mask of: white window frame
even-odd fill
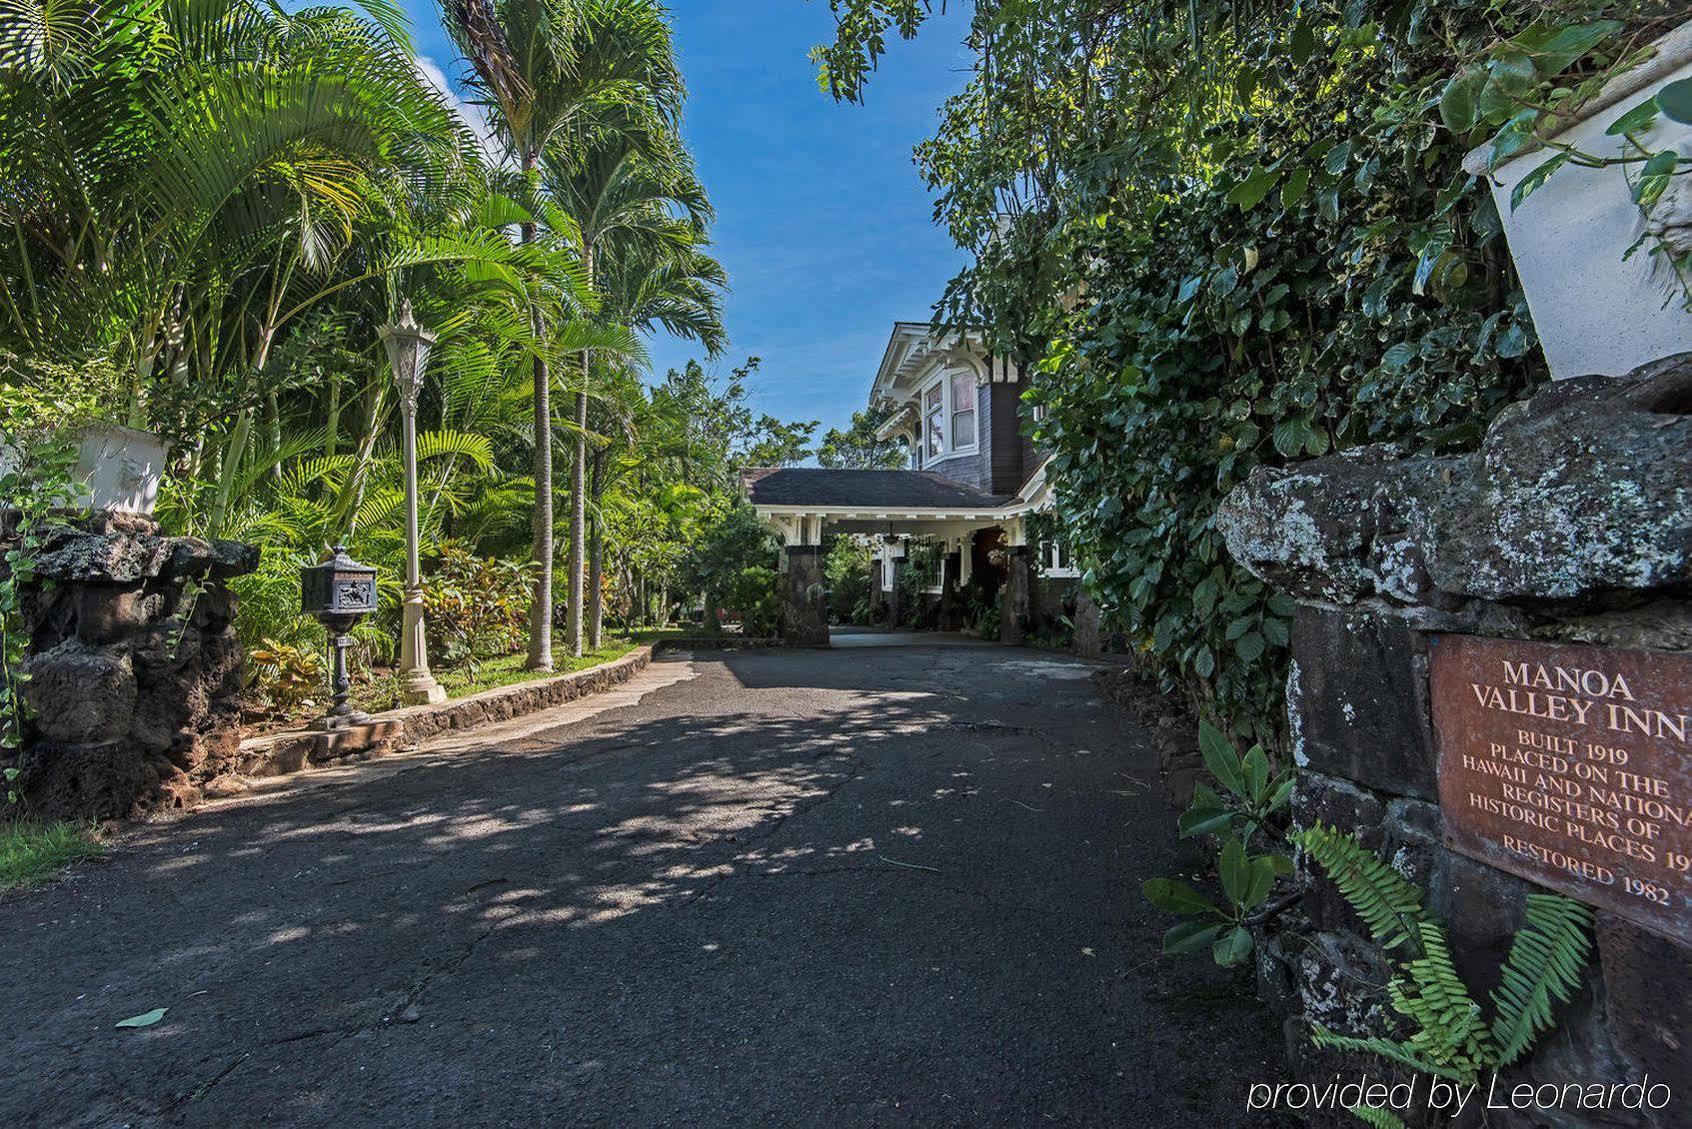
[[[1041,549],[1042,571],[1045,576],[1057,579],[1066,579],[1079,578],[1082,571],[1074,566],[1073,557],[1062,544],[1060,539],[1055,537],[1042,542]]]
[[[981,448],[981,415],[979,397],[979,380],[971,370],[944,366],[933,378],[923,383],[917,391],[918,423],[918,446],[922,453],[922,469],[951,458],[978,454]],[[952,441],[953,415],[957,410],[954,404],[953,381],[958,376],[966,377],[972,382],[971,387],[977,390],[976,402],[967,409],[975,415],[975,442],[967,446],[953,446]],[[939,454],[931,454],[929,449],[928,416],[927,406],[929,393],[937,386],[941,389],[941,445]]]

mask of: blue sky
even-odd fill
[[[719,216],[714,231],[717,252],[732,278],[726,311],[731,350],[714,368],[723,372],[749,355],[762,357],[754,408],[787,419],[820,419],[827,426],[843,425],[862,406],[894,320],[923,320],[963,258],[931,220],[931,202],[910,159],[913,144],[933,134],[940,102],[964,83],[966,17],[955,3],[912,43],[895,41],[870,86],[867,106],[838,105],[818,90],[807,50],[832,34],[833,20],[823,0],[672,0],[677,49],[691,93],[684,130]],[[451,77],[461,72],[432,2],[408,0],[419,53]],[[665,338],[651,344],[657,374],[698,354],[691,345]]]

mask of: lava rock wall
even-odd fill
[[[1236,560],[1298,601],[1287,699],[1296,779],[1294,825],[1330,824],[1350,833],[1426,891],[1426,904],[1447,923],[1456,963],[1478,999],[1491,991],[1533,885],[1445,848],[1428,688],[1428,635],[1449,632],[1669,651],[1692,648],[1692,353],[1654,363],[1625,378],[1589,377],[1558,382],[1498,415],[1476,453],[1418,457],[1394,446],[1374,446],[1281,469],[1260,469],[1225,500],[1217,519]],[[1692,939],[1665,937],[1609,913],[1598,913],[1594,964],[1580,995],[1559,1013],[1561,1024],[1506,1080],[1545,1082],[1663,1082],[1674,1091],[1672,1107],[1654,1116],[1633,1111],[1492,1112],[1492,1126],[1685,1125],[1692,1114]],[[1372,1065],[1313,1048],[1311,1024],[1356,1036],[1391,1033],[1395,1019],[1383,989],[1392,968],[1333,885],[1308,872],[1301,860],[1305,921],[1259,946],[1258,982],[1262,996],[1286,1016],[1287,1048],[1301,1079],[1355,1076]],[[1343,1113],[1327,1124],[1358,1124]]]
[[[245,680],[244,652],[232,628],[237,604],[225,581],[257,567],[258,549],[233,542],[161,536],[148,520],[103,515],[54,530],[34,559],[35,576],[22,594],[22,614],[30,642],[22,690],[30,711],[15,784],[32,814],[51,819],[117,819],[198,800],[201,786],[235,760],[240,746],[239,703]]]

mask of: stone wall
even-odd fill
[[[1692,651],[1692,353],[1651,365],[1628,377],[1561,381],[1499,415],[1476,453],[1417,457],[1394,447],[1371,447],[1281,470],[1261,470],[1227,499],[1217,519],[1237,560],[1298,600],[1287,699],[1296,765],[1295,825],[1323,822],[1351,832],[1426,891],[1428,904],[1449,926],[1456,962],[1479,999],[1491,990],[1533,885],[1445,848],[1437,788],[1437,748],[1430,722],[1427,649],[1430,632],[1450,632],[1672,651]],[[1676,1099],[1654,1122],[1634,1111],[1492,1114],[1492,1126],[1692,1125],[1692,938],[1664,936],[1600,911],[1593,966],[1583,991],[1561,1014],[1561,1026],[1505,1079],[1565,1082],[1665,1082]],[[1286,1015],[1287,1049],[1302,1080],[1357,1073],[1368,1065],[1314,1050],[1308,1037],[1311,1022],[1359,1036],[1387,1032],[1393,1017],[1382,990],[1391,968],[1331,883],[1304,872],[1306,922],[1259,947],[1259,990]]]
[[[780,637],[791,645],[826,645],[829,639],[828,614],[822,550],[816,546],[787,546],[781,550],[779,580],[780,603],[778,625]]]
[[[120,819],[163,805],[180,805],[198,799],[200,786],[233,762],[239,750],[239,699],[245,679],[243,650],[232,629],[236,601],[223,582],[257,567],[258,550],[238,543],[162,536],[149,520],[103,516],[54,531],[36,557],[36,580],[22,592],[23,615],[30,642],[23,693],[33,714],[18,761],[18,787],[31,811],[45,818]]]

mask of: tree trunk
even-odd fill
[[[584,349],[581,361],[581,384],[574,397],[574,419],[576,431],[571,477],[571,514],[568,568],[569,576],[569,603],[567,616],[567,632],[571,656],[580,657],[583,652],[583,621],[584,573],[587,388],[590,375],[591,353]],[[583,255],[586,277],[591,288],[595,270],[591,243],[584,247]]]
[[[551,670],[553,666],[551,630],[552,626],[553,554],[554,539],[550,394],[550,375],[545,361],[537,354],[533,364],[535,449],[534,454],[535,501],[533,515],[532,561],[536,569],[531,611],[530,636],[526,667],[533,670]],[[530,307],[531,324],[538,343],[544,332],[542,312],[537,302]],[[532,186],[538,154],[530,153],[524,156],[523,169]],[[531,221],[521,225],[520,242],[527,244],[535,241],[536,225]]]
[[[571,524],[569,558],[570,590],[568,621],[569,646],[572,656],[580,657],[583,652],[583,629],[585,522],[585,487],[587,395],[585,389],[588,373],[589,359],[584,351],[582,368],[583,388],[575,393],[574,415],[577,430],[571,476]]]
[[[282,478],[282,469],[279,457],[282,443],[280,414],[277,394],[273,390],[266,393],[266,420],[268,431],[268,449],[267,454],[270,464],[268,474],[273,482],[280,483]]]
[[[599,520],[591,522],[588,575],[587,579],[589,616],[588,637],[588,649],[597,651],[601,645],[603,621],[603,531]]]
[[[326,415],[324,450],[326,456],[332,458],[336,455],[338,447],[340,413],[341,409],[341,385],[338,374],[334,374],[331,379],[328,391],[328,401]]]
[[[601,645],[603,622],[603,525],[597,515],[590,524],[589,558],[587,582],[588,650],[597,651]],[[596,515],[603,485],[604,450],[594,452],[590,485],[590,491],[595,504]]]

